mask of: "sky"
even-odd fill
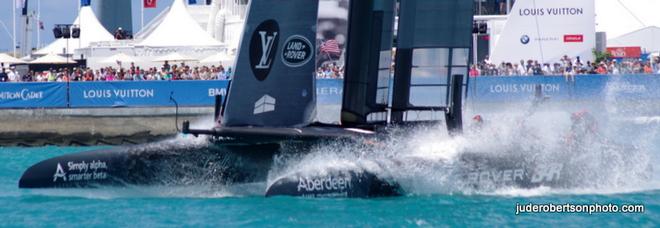
[[[55,24],[70,24],[76,19],[78,5],[80,0],[28,0],[30,11],[37,11],[37,2],[40,1],[41,7],[41,20],[44,24],[44,30],[42,30],[40,35],[41,39],[42,47],[48,44],[54,40],[52,30]],[[21,9],[16,9],[12,7],[15,0],[0,0],[0,53],[9,52],[13,52],[12,41],[13,24],[12,19],[12,10],[16,10],[17,21],[20,20]],[[157,8],[153,9],[145,9],[145,25],[173,2],[173,0],[157,0]],[[133,24],[134,31],[140,30],[141,6],[142,0],[131,0],[132,4]],[[37,46],[36,35],[36,31],[33,40],[33,47]],[[17,34],[20,36],[20,30],[21,26],[17,25]],[[21,36],[16,40],[21,41]],[[96,0],[92,0],[93,6]]]
[[[596,24],[597,31],[606,31],[608,39],[612,38],[650,26],[656,26],[660,27],[660,0],[595,0],[596,10]]]

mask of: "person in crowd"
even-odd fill
[[[0,82],[5,82],[9,81],[9,78],[6,70],[4,69],[6,68],[2,68],[2,71],[0,71]]]
[[[477,68],[476,64],[473,64],[470,69],[469,74],[470,77],[476,77],[480,75],[480,73]]]
[[[47,73],[46,76],[48,82],[55,82],[57,79],[57,74],[55,70],[51,68]]]
[[[168,60],[164,61],[164,63],[162,67],[163,71],[169,71],[170,69],[170,65],[168,61],[166,61]]]
[[[227,80],[231,80],[232,76],[232,68],[230,67],[228,67],[225,73],[224,78]]]
[[[114,38],[117,40],[122,40],[126,38],[123,30],[122,27],[117,27],[119,28],[115,31],[114,36]]]
[[[9,68],[9,72],[7,73],[8,77],[8,82],[18,82],[20,78],[20,74],[19,76],[14,67],[13,66]]]
[[[133,81],[141,81],[145,80],[144,77],[144,71],[138,67],[136,67],[135,69],[134,67],[132,78]]]
[[[32,82],[33,80],[34,71],[29,71],[28,73],[22,76],[21,81],[24,82]]]

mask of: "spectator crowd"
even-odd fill
[[[178,65],[175,64],[171,65],[166,61],[160,69],[155,67],[144,69],[131,63],[129,68],[117,67],[107,67],[95,70],[88,68],[74,68],[70,70],[69,68],[53,69],[38,72],[30,71],[26,74],[22,75],[13,67],[7,68],[3,68],[0,74],[0,82],[56,82],[79,81],[143,81],[147,80],[151,81],[158,80],[223,80],[228,79],[232,76],[232,71],[231,67],[225,69],[223,65],[215,66],[210,66],[192,67],[182,63]]]
[[[325,63],[320,66],[317,70],[316,75],[317,78],[322,79],[342,79],[344,76],[344,67],[337,64],[337,62],[333,62],[329,63]]]
[[[660,57],[655,57],[645,61],[640,59],[604,60],[597,63],[588,61],[584,62],[578,57],[572,59],[567,56],[563,56],[558,62],[552,63],[540,63],[536,60],[522,60],[518,63],[505,62],[498,64],[492,63],[487,57],[485,60],[471,66],[469,74],[473,77],[480,76],[518,76],[541,75],[582,75],[591,74],[610,75],[633,74],[660,74]]]

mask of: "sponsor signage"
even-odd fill
[[[170,94],[180,106],[213,106],[216,95],[227,95],[227,81],[142,81],[138,82],[70,82],[70,94],[67,95],[66,83],[0,83],[0,108],[55,108],[78,107],[171,107],[175,104],[170,99]],[[603,99],[606,95],[619,99],[660,99],[660,91],[653,89],[660,87],[660,77],[645,75],[591,75],[587,76],[577,76],[575,83],[567,83],[563,76],[530,76],[518,77],[496,76],[483,76],[471,78],[468,99],[478,102],[527,102],[534,98],[536,87],[541,88],[544,95],[554,101],[572,99]],[[342,103],[343,79],[317,79],[316,84],[317,101],[319,105],[338,105]],[[259,114],[273,111],[277,102],[274,97],[262,95],[252,106],[252,113]],[[67,105],[67,96],[71,97]]]
[[[31,83],[0,83],[0,108],[62,108],[68,106],[66,101],[67,97],[66,83],[42,83],[35,82]]]
[[[580,43],[584,42],[584,36],[582,35],[564,35],[564,42],[567,43]]]
[[[499,33],[496,29],[492,35],[490,60],[497,65],[503,62],[517,63],[521,60],[537,60],[541,63],[552,63],[557,62],[565,55],[574,58],[578,56],[585,62],[593,59],[592,50],[595,46],[595,1],[555,0],[531,0],[529,1],[517,1],[507,19],[506,23]]]
[[[227,81],[156,81],[128,82],[74,82],[70,83],[70,107],[130,107],[153,106],[174,106],[174,100],[180,106],[206,106],[214,104],[215,95],[219,95],[226,96]]]
[[[287,39],[284,45],[282,53],[282,60],[284,64],[290,67],[299,67],[304,65],[309,62],[312,58],[313,53],[312,48],[313,47],[311,43],[308,39],[303,36],[297,35],[293,35]]]
[[[607,47],[607,52],[612,55],[613,58],[640,58],[642,53],[641,47]]]
[[[252,35],[249,50],[249,54],[252,71],[257,80],[262,81],[266,79],[271,70],[274,57],[277,50],[279,39],[279,24],[274,20],[266,20],[257,26]]]
[[[53,177],[53,183],[76,182],[96,181],[105,180],[109,178],[108,170],[108,166],[106,162],[101,160],[94,160],[88,161],[82,160],[84,161],[69,161],[62,165],[62,163],[57,163]]]
[[[551,101],[578,100],[598,100],[607,98],[640,100],[641,99],[660,99],[660,92],[651,88],[660,88],[660,78],[647,75],[590,75],[588,76],[577,76],[574,83],[569,83],[561,76],[531,76],[517,77],[495,76],[485,76],[472,78],[470,82],[477,86],[470,87],[470,94],[468,99],[478,102],[528,102],[534,99],[536,87],[540,88],[543,92],[543,96],[548,97]]]

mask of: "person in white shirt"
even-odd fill
[[[9,72],[8,73],[9,82],[16,82],[20,81],[20,78],[18,76],[17,72],[16,72],[14,67],[11,67]]]

